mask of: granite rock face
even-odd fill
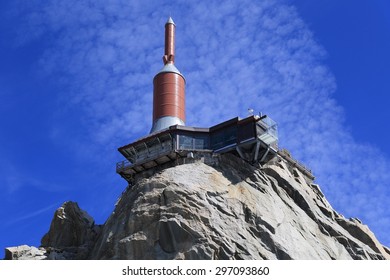
[[[297,169],[280,158],[276,161],[265,166],[253,166],[232,155],[223,155],[211,164],[206,164],[199,160],[165,169],[145,178],[140,178],[125,190],[118,201],[112,214],[101,228],[94,225],[91,219],[83,215],[84,211],[64,208],[66,217],[73,217],[65,222],[60,208],[54,218],[49,233],[43,237],[41,250],[47,258],[132,259],[390,259],[389,249],[380,244],[371,231],[357,219],[346,219],[332,208],[317,185],[313,184]],[[15,249],[7,248],[13,251],[13,259],[28,257],[22,253],[15,253]]]
[[[101,226],[95,225],[94,219],[86,212],[79,208],[78,204],[74,202],[65,202],[61,207],[56,210],[50,226],[49,232],[44,235],[41,241],[41,247],[46,248],[49,259],[85,259],[93,245],[100,231]]]
[[[118,202],[113,213],[106,223],[89,257],[93,259],[383,259],[390,258],[387,250],[378,242],[373,233],[356,219],[347,220],[331,208],[318,186],[307,182],[305,177],[296,169],[290,167],[283,160],[258,169],[231,155],[223,155],[215,166],[209,166],[199,161],[166,169],[148,178],[142,179],[125,191]]]

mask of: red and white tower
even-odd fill
[[[175,51],[175,24],[170,16],[165,26],[165,50],[163,58],[164,67],[157,73],[153,80],[153,84],[154,88],[153,93],[153,123],[151,133],[153,133],[168,128],[173,125],[185,125],[185,78],[174,65]]]

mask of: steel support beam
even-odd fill
[[[253,161],[256,162],[258,159],[259,151],[261,143],[258,141],[257,142],[255,148],[255,152]]]
[[[244,154],[242,152],[240,147],[238,146],[236,146],[236,150],[242,159],[245,160]]]
[[[260,160],[260,163],[264,161],[270,150],[269,146],[268,145],[267,149],[264,154]]]

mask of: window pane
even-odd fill
[[[179,138],[179,149],[193,149],[193,141],[192,137],[191,137],[184,135],[180,135]]]
[[[196,136],[194,139],[194,148],[197,149],[201,150],[204,149],[208,149],[208,136],[206,135],[202,136]]]

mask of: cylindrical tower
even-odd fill
[[[185,125],[185,78],[174,65],[175,49],[175,25],[172,19],[170,17],[165,25],[165,50],[163,58],[164,66],[161,71],[158,72],[153,81],[154,90],[153,95],[153,125],[151,131],[153,133],[164,129],[174,125]]]

